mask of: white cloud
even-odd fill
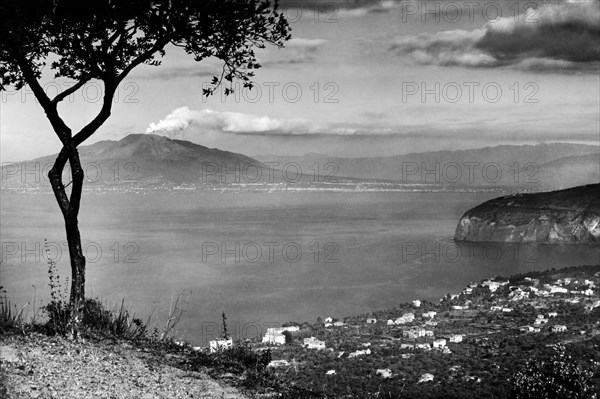
[[[265,133],[277,131],[278,132],[298,133],[305,132],[311,129],[310,125],[307,120],[299,119],[278,119],[267,116],[260,116],[235,112],[219,112],[208,109],[200,110],[191,110],[187,105],[174,110],[163,119],[155,123],[150,123],[149,127],[146,129],[146,133],[156,133],[169,135],[176,134],[192,127],[204,131],[230,133]]]

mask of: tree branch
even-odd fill
[[[64,122],[58,113],[56,104],[51,101],[40,84],[27,59],[19,50],[12,47],[12,51],[24,77],[27,83],[40,103],[50,122],[55,132],[63,144],[67,143],[71,136],[71,130]]]
[[[105,90],[102,108],[93,120],[80,130],[73,138],[73,142],[75,149],[86,140],[110,117],[114,95],[116,91],[119,81],[105,80]]]
[[[77,83],[60,93],[50,101],[55,106],[61,101],[78,90],[91,80],[91,78],[87,77],[85,77]]]

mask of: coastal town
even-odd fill
[[[382,389],[397,392],[405,389],[413,395],[438,395],[444,392],[465,392],[471,395],[490,395],[503,398],[510,390],[506,386],[511,375],[529,358],[549,354],[554,344],[564,344],[589,368],[600,372],[600,265],[541,272],[532,272],[507,278],[496,277],[468,285],[461,293],[446,295],[437,304],[417,299],[391,309],[337,319],[329,316],[314,323],[288,323],[278,328],[269,328],[260,341],[251,343],[256,351],[271,351],[273,360],[268,364],[271,370],[290,384],[321,392],[343,392],[350,398],[362,392],[378,392]],[[231,339],[211,342],[212,351],[232,346]]]

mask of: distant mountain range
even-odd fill
[[[548,188],[563,188],[572,186],[596,183],[600,181],[600,147],[589,145],[562,143],[533,145],[507,145],[455,151],[444,151],[417,153],[393,156],[361,158],[351,158],[331,157],[314,153],[296,157],[264,156],[254,157],[262,162],[295,162],[307,168],[316,164],[323,165],[330,164],[336,167],[338,176],[349,176],[362,179],[378,179],[408,183],[420,183],[446,185],[486,186],[493,185],[520,186],[538,186]]]
[[[209,148],[187,141],[171,139],[163,136],[148,134],[132,134],[118,141],[102,141],[79,149],[88,182],[109,185],[113,183],[133,183],[147,185],[167,185],[292,183],[296,184],[327,183],[362,184],[360,182],[405,184],[448,187],[505,186],[535,189],[544,188],[560,188],[600,182],[600,152],[597,146],[574,144],[506,145],[457,151],[443,151],[370,158],[341,158],[312,153],[302,156],[261,156],[253,158],[241,154]],[[56,156],[52,155],[20,163],[5,165],[2,169],[2,185],[6,187],[47,183],[46,175]]]

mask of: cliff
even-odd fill
[[[456,241],[507,242],[573,243],[588,243],[600,245],[600,184],[594,184],[557,191],[529,194],[515,194],[490,200],[466,212],[461,218],[456,229],[454,238]]]

